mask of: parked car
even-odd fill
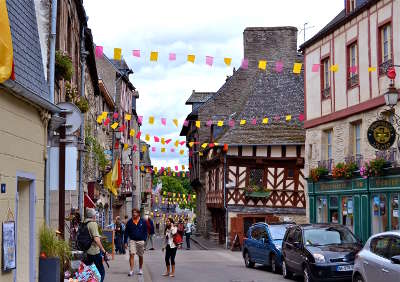
[[[336,224],[309,224],[307,225],[296,225],[288,228],[283,241],[282,250],[283,259],[282,264],[282,273],[285,278],[289,278],[294,274],[303,275],[305,282],[312,281],[328,281],[351,280],[353,271],[355,256],[362,249],[362,244],[348,228],[344,226]]]
[[[395,231],[391,231],[373,235],[366,243],[363,249],[357,254],[354,266],[353,277],[353,282],[372,282],[379,281],[383,282],[396,281],[400,281],[400,230]]]
[[[269,224],[263,223],[256,223],[250,227],[247,233],[247,237],[243,243],[243,256],[246,267],[254,267],[255,263],[270,266],[272,271],[276,273],[280,270],[282,261],[281,256],[282,243],[287,227],[291,225],[290,223]]]

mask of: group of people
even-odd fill
[[[139,268],[138,275],[143,275],[143,256],[147,246],[151,245],[150,250],[154,250],[153,238],[155,233],[154,224],[150,217],[141,218],[139,209],[132,209],[132,218],[125,217],[123,222],[119,216],[116,219],[113,227],[115,231],[116,249],[118,253],[123,254],[129,246],[129,268],[128,276],[133,276],[134,272],[135,254],[139,259]],[[180,221],[176,224],[172,218],[167,218],[164,233],[164,240],[162,250],[165,251],[165,257],[166,271],[163,276],[175,277],[175,259],[177,251],[182,245],[182,240],[185,235],[186,239],[187,249],[190,249],[190,237],[192,232],[193,226],[191,222],[187,220],[186,222]],[[93,240],[91,246],[86,252],[85,264],[89,265],[93,263],[95,264],[101,276],[101,282],[104,282],[105,273],[105,269],[103,265],[103,257],[108,255],[102,244],[96,219],[96,213],[94,209],[87,209],[84,224],[87,224],[90,235]]]

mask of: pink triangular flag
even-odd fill
[[[164,142],[167,144],[168,144],[173,140],[169,139]]]
[[[183,126],[187,127],[189,125],[189,121],[187,120],[186,119],[183,123]]]
[[[255,119],[252,119],[251,123],[254,125],[258,124],[257,123],[257,119],[253,118]]]
[[[174,53],[169,53],[169,60],[171,61],[175,61],[176,59],[176,54]]]
[[[354,73],[352,74],[357,73],[357,68],[358,70],[357,66],[352,66],[352,68],[351,66],[349,70],[351,74],[352,73]]]
[[[229,120],[229,125],[230,127],[234,127],[235,123],[235,121],[233,120]]]
[[[136,57],[140,57],[140,50],[133,50],[133,56]]]
[[[143,116],[138,116],[138,123],[142,124],[143,120]]]
[[[182,147],[182,145],[186,144],[186,141],[182,141],[179,143]]]
[[[304,121],[305,117],[304,118],[304,114],[300,114],[299,117],[299,121]]]
[[[156,152],[156,147],[152,147],[152,152]]]
[[[244,69],[248,69],[248,59],[243,59],[242,61],[241,68]]]
[[[159,137],[155,136],[154,137],[154,142],[159,142],[160,141]]]
[[[213,123],[212,120],[208,120],[206,123],[206,124],[209,128],[212,124]]]
[[[101,57],[103,56],[103,46],[96,46],[95,53],[96,57],[100,58]]]
[[[116,112],[113,114],[113,118],[116,119],[118,118],[118,112]]]
[[[137,149],[137,145],[134,144],[132,149],[135,153]]]
[[[280,119],[280,117],[278,116],[276,116],[274,117],[275,121],[279,121]]]
[[[312,68],[312,72],[319,72],[320,70],[320,64],[313,64]]]
[[[179,170],[178,166],[175,166],[175,170],[178,171]]]
[[[139,131],[136,136],[137,139],[140,139],[141,135],[141,132]]]
[[[279,73],[282,72],[283,68],[283,62],[279,61],[278,60],[275,64],[275,71]]]
[[[211,56],[206,56],[206,64],[210,66],[214,65],[213,64],[213,59],[215,59]]]
[[[175,149],[173,148],[172,147],[170,151],[172,152],[175,152]]]
[[[163,126],[164,125],[165,127],[167,119],[165,118],[161,118],[161,122]]]

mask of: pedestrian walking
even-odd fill
[[[151,218],[147,215],[145,217],[147,229],[147,239],[145,245],[145,250],[147,250],[147,247],[150,242],[151,246],[150,250],[154,250],[153,238],[155,233],[154,226],[154,224]]]
[[[176,256],[179,238],[178,229],[174,224],[174,220],[172,218],[168,218],[166,223],[165,236],[165,244],[162,250],[164,251],[165,249],[165,255],[166,271],[163,275],[163,276],[167,276],[174,277],[175,275],[175,258]]]
[[[117,216],[115,222],[115,236],[116,252],[120,254],[123,254],[124,252],[123,241],[123,237],[124,229],[123,224],[121,220],[120,216]]]
[[[190,250],[191,246],[190,245],[190,239],[192,232],[192,223],[188,220],[186,220],[185,229],[185,234],[186,240],[187,250]]]
[[[181,237],[182,239],[184,236],[185,230],[185,226],[183,221],[184,220],[180,219],[177,227],[177,231]]]
[[[139,260],[139,268],[138,275],[143,275],[143,269],[142,271],[143,263],[143,258],[144,252],[145,242],[147,238],[147,226],[144,220],[140,216],[140,211],[135,208],[132,211],[132,218],[127,222],[125,230],[125,238],[124,236],[125,248],[128,248],[128,242],[129,240],[129,252],[130,256],[129,260],[130,266],[130,270],[127,276],[133,276],[134,272],[134,256],[138,254]]]
[[[99,233],[98,225],[96,221],[96,214],[95,210],[91,208],[86,208],[86,217],[82,228],[87,228],[90,236],[92,240],[92,243],[89,248],[86,252],[86,259],[83,260],[86,265],[90,265],[94,263],[99,272],[101,276],[101,282],[103,282],[105,277],[105,269],[103,263],[103,258],[101,252],[103,253],[105,257],[108,255],[101,242],[101,237]]]

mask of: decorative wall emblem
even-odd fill
[[[378,120],[374,122],[369,126],[367,134],[368,140],[371,146],[378,150],[385,151],[383,150],[388,150],[394,143],[396,136],[396,132],[393,126],[390,122],[383,120]]]

